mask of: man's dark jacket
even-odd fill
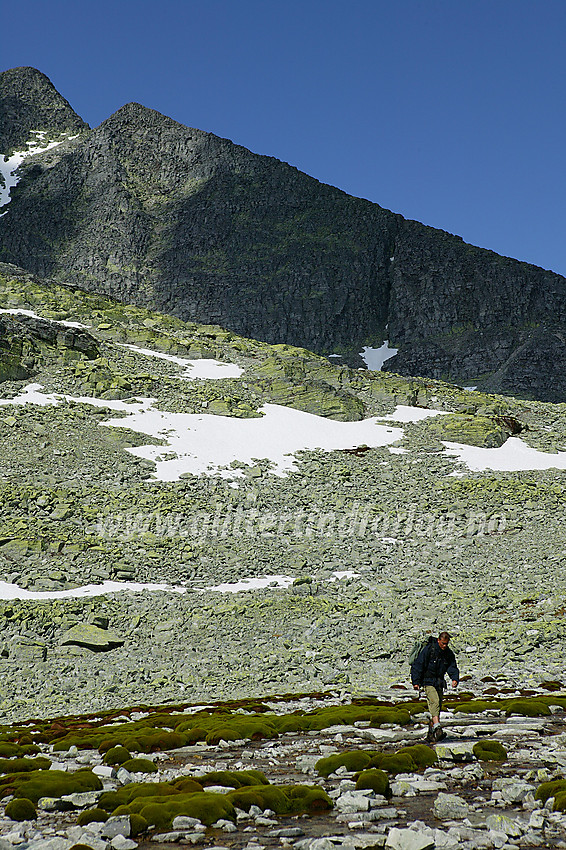
[[[453,651],[448,647],[441,649],[436,638],[430,638],[428,643],[419,654],[411,667],[411,679],[413,685],[431,685],[442,691],[445,686],[444,676],[448,674],[451,680],[459,683],[459,672]]]

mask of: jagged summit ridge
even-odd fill
[[[0,114],[2,118],[0,125],[0,153],[16,148],[24,148],[33,130],[42,130],[55,134],[68,133],[78,133],[89,129],[88,124],[81,119],[66,100],[56,89],[48,77],[37,69],[23,66],[0,73]]]

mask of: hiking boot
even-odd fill
[[[437,726],[433,731],[433,740],[437,743],[443,740],[447,737],[447,733],[443,730],[441,726]]]
[[[426,743],[430,743],[434,742],[434,732],[432,724],[430,723],[428,727],[427,733],[425,741]]]

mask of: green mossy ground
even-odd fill
[[[261,771],[251,769],[246,771],[211,771],[201,776],[195,777],[195,780],[204,788],[207,786],[217,785],[235,788],[235,789],[247,786],[266,785],[270,783]]]
[[[122,763],[122,767],[129,772],[150,773],[154,773],[158,772],[158,769],[154,762],[148,759],[140,758],[131,758]]]
[[[148,823],[160,828],[168,828],[176,815],[197,817],[208,826],[221,818],[235,819],[234,806],[248,810],[252,804],[264,809],[269,808],[279,814],[291,814],[312,813],[325,810],[332,806],[331,800],[321,788],[314,786],[272,786],[261,771],[250,770],[246,771],[213,771],[198,777],[181,777],[173,781],[157,783],[131,783],[116,790],[102,793],[98,802],[99,808],[106,813],[119,814],[140,814]],[[223,785],[233,790],[224,795],[205,791],[207,786]]]
[[[330,798],[322,788],[315,786],[258,785],[246,787],[229,792],[225,797],[236,807],[248,811],[252,805],[259,806],[262,810],[270,809],[279,815],[287,815],[308,813],[313,814],[331,809],[333,804]]]
[[[481,713],[485,711],[501,709],[501,705],[499,701],[477,700],[471,700],[463,703],[459,702],[451,703],[450,706],[453,711],[461,713]]]
[[[35,755],[41,751],[37,745],[31,743],[23,745],[5,741],[0,741],[0,758],[11,758],[29,755]]]
[[[0,799],[10,794],[31,800],[35,805],[41,797],[60,797],[67,794],[102,790],[102,783],[98,777],[89,770],[82,769],[72,773],[56,770],[38,770],[25,773],[10,774],[0,778]]]
[[[555,797],[557,800],[560,795],[561,799],[560,802],[566,802],[566,779],[560,779],[541,783],[535,793],[535,799],[540,800],[544,803],[551,797]]]
[[[326,778],[331,774],[336,772],[341,767],[345,767],[349,772],[362,771],[369,765],[375,753],[368,751],[348,751],[319,759],[315,764],[315,768],[318,773]]]
[[[520,715],[529,717],[548,716],[552,713],[547,703],[537,699],[522,699],[509,701],[506,705],[506,713],[509,715]]]
[[[107,750],[104,756],[104,764],[115,765],[120,765],[132,758],[130,751],[121,745],[116,745]]]
[[[317,786],[271,785],[264,773],[256,770],[241,771],[213,771],[194,777],[182,776],[172,781],[131,783],[100,795],[97,806],[78,815],[78,824],[107,820],[109,815],[130,814],[135,836],[151,828],[169,829],[176,815],[193,816],[209,826],[221,818],[235,820],[236,808],[248,811],[252,805],[271,810],[281,816],[313,814],[329,810],[333,803],[324,790]],[[330,707],[309,712],[278,715],[270,714],[267,706],[252,700],[214,706],[197,712],[189,718],[181,713],[185,705],[153,708],[144,718],[115,725],[115,720],[147,706],[111,712],[97,719],[71,716],[28,725],[25,734],[17,725],[0,729],[5,744],[10,745],[9,737],[27,741],[56,729],[60,739],[53,741],[62,749],[68,749],[74,741],[88,741],[78,746],[92,748],[94,739],[100,739],[99,747],[112,757],[129,755],[131,751],[123,752],[123,744],[110,744],[108,733],[137,740],[165,733],[165,723],[178,728],[187,722],[211,725],[202,733],[210,734],[213,722],[223,729],[228,722],[252,724],[261,720],[270,733],[277,733],[286,720],[305,720],[307,731],[347,718],[382,719],[393,711],[406,722],[424,706],[422,702],[409,701],[395,705],[381,704],[364,699],[355,704]],[[399,773],[420,771],[437,763],[437,757],[433,749],[423,744],[415,744],[390,752],[367,750],[346,751],[319,760],[314,767],[325,778],[343,766],[354,775],[357,790],[369,789],[386,797],[390,796],[390,777]],[[34,809],[40,797],[58,797],[77,792],[102,789],[102,783],[91,771],[83,769],[74,773],[46,770],[13,773],[0,778],[0,798],[14,794],[14,819],[20,811]],[[503,698],[486,701],[471,698],[452,705],[465,706],[479,714],[497,708],[502,711],[520,709],[523,716],[545,716],[549,704],[566,704],[566,696],[553,695],[525,697],[520,700]],[[566,779],[540,784],[535,797],[543,801],[554,795],[556,811],[566,810]],[[474,745],[474,755],[481,761],[502,761],[508,757],[504,747],[496,741],[482,740]],[[142,759],[121,762],[130,770],[154,764]],[[36,764],[41,760],[48,767],[49,759],[5,759],[13,764]],[[218,785],[231,789],[225,795],[207,791],[207,787]],[[181,737],[187,733],[169,732]],[[84,728],[89,721],[93,728]]]
[[[216,794],[204,792],[198,793],[188,794],[179,794],[173,797],[146,797],[133,800],[128,806],[129,814],[140,814],[148,824],[161,829],[166,829],[170,827],[174,818],[181,815],[197,818],[208,827],[220,819],[235,820],[236,813],[232,804],[228,799],[228,795]]]
[[[315,768],[319,774],[326,777],[335,772],[341,767],[346,767],[349,772],[362,772],[375,768],[393,775],[404,772],[410,772],[428,767],[437,762],[437,756],[432,749],[423,744],[404,747],[395,752],[389,753],[365,750],[348,751],[320,759],[315,763]]]
[[[32,759],[20,758],[0,759],[0,774],[17,773],[24,773],[34,771],[49,770],[51,766],[51,759],[43,757],[38,757]]]
[[[98,749],[107,764],[123,764],[135,753],[172,749],[203,740],[215,746],[226,734],[228,740],[271,739],[287,732],[322,730],[337,725],[350,725],[361,721],[378,728],[380,724],[410,724],[413,716],[425,710],[424,701],[411,701],[395,704],[363,699],[347,705],[323,707],[309,712],[295,711],[289,714],[272,714],[256,700],[244,700],[219,704],[213,709],[200,709],[187,718],[182,709],[191,707],[190,703],[151,710],[140,720],[126,720],[117,724],[114,716],[124,717],[124,712],[115,712],[92,722],[91,728],[74,716],[40,724],[33,734],[34,739],[51,743],[55,752],[66,752],[72,746],[87,749]],[[446,701],[451,710],[463,713],[478,713],[497,711],[526,716],[550,716],[550,705],[559,705],[566,709],[566,697],[555,694],[518,698],[501,698],[486,700],[469,698],[461,702],[461,698]],[[409,757],[417,769],[435,763],[434,752],[426,745],[416,744],[401,749],[392,755]],[[223,780],[264,782],[266,777],[256,771],[220,772],[199,777],[205,783],[223,784]],[[345,753],[319,760],[319,766],[330,765],[330,773],[352,756]],[[1,764],[24,764],[31,770],[41,762],[48,766],[48,759],[5,759]],[[359,751],[359,757],[365,760],[363,764],[352,766],[348,770],[360,770],[366,767],[370,757],[381,758],[384,754]],[[20,745],[4,740],[6,750],[17,754]]]

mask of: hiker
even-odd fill
[[[448,632],[442,631],[438,638],[430,637],[427,643],[419,653],[411,666],[411,680],[415,691],[424,686],[428,707],[431,717],[426,739],[428,743],[442,740],[447,736],[440,725],[440,714],[446,673],[451,677],[453,689],[457,687],[459,680],[459,672],[453,651],[448,647],[450,636]]]

